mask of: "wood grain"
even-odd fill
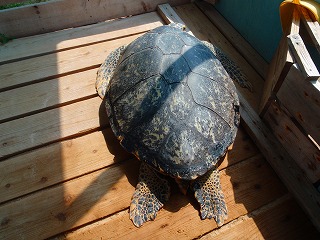
[[[296,162],[306,175],[311,183],[314,183],[320,180],[320,164],[319,166],[320,153],[319,149],[315,147],[313,143],[309,140],[308,136],[304,135],[298,127],[292,121],[284,106],[280,106],[276,102],[272,102],[264,117],[264,119],[276,137],[282,145]]]
[[[0,237],[10,239],[20,239],[20,235],[28,239],[44,239],[77,226],[109,215],[117,211],[122,210],[128,206],[138,177],[138,164],[134,161],[126,161],[126,164],[102,169],[60,185],[44,190],[20,199],[0,206],[1,225],[0,228]],[[127,175],[130,171],[130,179],[133,179],[134,186],[129,183]]]
[[[217,228],[214,220],[201,220],[199,216],[197,204],[192,196],[186,197],[179,193],[173,193],[165,207],[159,211],[158,215],[155,220],[144,224],[141,228],[136,228],[129,219],[127,211],[123,211],[107,218],[56,238],[57,239],[95,239],[99,237],[111,239],[148,239],[152,238],[157,239],[167,239],[172,237],[182,239],[191,239],[199,236],[204,233]],[[285,190],[266,162],[260,156],[240,163],[220,172],[222,187],[224,191],[229,212],[228,222],[269,202],[285,194]],[[262,175],[271,177],[267,179],[261,178]]]
[[[0,179],[0,188],[2,193],[0,196],[0,202],[4,202],[58,183],[64,182],[74,178],[108,166],[114,163],[122,161],[132,156],[126,152],[120,145],[118,141],[113,134],[109,127],[101,132],[99,131],[77,138],[60,142],[8,159],[0,164],[0,172],[2,173]]]
[[[295,59],[299,65],[299,68],[304,77],[308,80],[314,80],[319,78],[320,76],[316,66],[313,61],[301,37],[299,34],[292,34],[288,36],[288,42],[290,49],[292,52]]]
[[[269,67],[268,74],[264,86],[259,108],[259,113],[262,117],[270,104],[274,99],[277,92],[281,86],[290,69],[293,64],[293,59],[289,50],[286,36],[283,35],[281,39],[278,47],[273,57]]]
[[[288,195],[265,206],[237,219],[216,231],[212,231],[199,239],[203,240],[234,239],[247,239],[249,235],[251,239],[301,239],[305,238],[310,239],[316,239],[319,237],[319,233],[313,228],[312,228],[309,220],[293,199],[288,198]],[[305,224],[300,224],[300,220]]]
[[[319,207],[320,203],[320,194],[310,183],[305,174],[281,145],[273,134],[243,96],[239,93],[240,102],[241,106],[240,111],[243,122],[246,130],[253,140],[261,152],[266,158],[282,181],[297,200],[300,205],[308,215],[316,228],[320,231],[320,211]]]
[[[64,182],[87,173],[107,166],[116,162],[122,161],[132,156],[121,147],[110,128],[107,128],[101,132],[99,131],[77,138],[56,143],[8,159],[0,164],[0,172],[2,172],[0,179],[0,188],[4,194],[0,195],[0,202],[6,201],[61,182]],[[257,148],[251,140],[246,134],[242,128],[240,128],[233,146],[218,169],[222,169],[254,156],[258,154]]]
[[[301,7],[300,9],[301,13],[302,14],[301,19],[306,28],[308,33],[312,40],[314,45],[320,54],[320,26],[318,22],[312,20],[308,12],[305,8]]]
[[[141,35],[141,34],[131,36],[91,45],[60,52],[38,57],[34,57],[31,61],[27,59],[22,61],[1,65],[0,66],[0,79],[2,80],[0,83],[0,91],[10,88],[16,85],[25,85],[38,80],[41,79],[55,78],[63,74],[68,74],[79,71],[81,69],[94,68],[100,66],[109,53],[116,48],[129,43]],[[19,71],[17,71],[17,66],[19,66]]]
[[[0,16],[0,32],[8,36],[16,38],[51,32],[58,30],[86,25],[113,19],[132,15],[136,15],[157,10],[156,9],[157,5],[165,3],[169,3],[173,6],[188,3],[188,0],[171,0],[167,1],[163,0],[147,0],[136,2],[138,1],[124,0],[102,0],[98,1],[76,0],[55,0],[48,2],[30,5],[18,8],[2,10]]]
[[[311,135],[314,140],[318,143],[320,143],[320,105],[319,107],[320,99],[320,89],[316,87],[320,85],[319,81],[312,82],[306,81],[297,68],[293,67],[289,71],[288,75],[278,93],[277,92],[277,96],[280,101],[286,108],[295,119],[302,127],[304,129],[305,133]]]
[[[19,88],[6,91],[0,94],[0,123],[15,118],[28,115],[47,109],[75,101],[84,98],[96,96],[95,83],[97,68],[94,69],[73,74],[34,84],[29,85]]]
[[[72,136],[82,134],[88,131],[96,129],[100,127],[99,110],[101,104],[101,100],[98,96],[94,98],[79,102],[59,108],[50,110],[23,118],[0,124],[0,141],[1,149],[0,158],[6,157],[9,155],[15,154],[25,150]],[[106,125],[108,123],[102,123],[102,126]]]
[[[158,5],[157,10],[159,14],[167,24],[175,23],[179,23],[185,26],[185,31],[189,33],[190,35],[194,35],[193,34],[183,21],[177,14],[172,7],[168,4],[161,4],[163,5]]]
[[[108,41],[114,39],[148,31],[156,27],[163,25],[161,19],[156,12],[152,12],[146,14],[134,16],[122,19],[118,19],[111,21],[104,22],[76,28],[67,29],[62,31],[52,32],[35,36],[15,39],[1,46],[0,65],[8,62],[17,61],[20,59],[29,58],[33,56],[37,56],[46,54],[95,43],[103,41]]]

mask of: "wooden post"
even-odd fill
[[[264,89],[260,104],[259,110],[260,116],[264,116],[271,102],[275,99],[275,95],[278,91],[287,75],[291,67],[296,62],[300,71],[307,80],[313,80],[318,79],[320,75],[299,33],[300,31],[300,22],[302,22],[306,25],[311,37],[314,41],[316,46],[319,46],[320,36],[320,28],[318,23],[312,22],[306,10],[303,8],[297,6],[293,9],[292,16],[292,20],[291,24],[288,28],[283,30],[283,34],[278,48],[271,62],[266,81],[264,85]]]

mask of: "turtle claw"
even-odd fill
[[[202,220],[206,219],[210,219],[214,218],[218,226],[222,226],[224,222],[227,218],[227,209],[221,187],[219,178],[219,174],[218,170],[211,170],[204,175],[195,180],[193,184],[193,188],[195,193],[195,196],[200,205],[200,215]]]
[[[136,227],[140,227],[143,223],[155,219],[158,211],[162,208],[164,203],[169,199],[170,192],[170,188],[167,180],[160,178],[157,173],[144,163],[142,163],[140,169],[139,179],[139,183],[137,184],[136,189],[133,195],[130,207],[130,218],[133,222]]]

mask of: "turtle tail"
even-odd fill
[[[103,99],[105,95],[109,85],[111,79],[113,75],[114,71],[117,66],[118,62],[126,48],[126,44],[112,51],[105,60],[100,67],[97,73],[96,83],[95,84],[96,90],[99,96]]]

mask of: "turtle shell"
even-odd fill
[[[227,149],[234,141],[240,119],[239,112],[239,102],[234,84],[217,58],[200,40],[177,28],[166,26],[162,26],[143,35],[128,45],[119,61],[109,85],[106,95],[106,107],[112,129],[124,148],[159,171],[174,177],[188,180],[193,179],[203,174],[216,165],[220,158],[225,154]]]

